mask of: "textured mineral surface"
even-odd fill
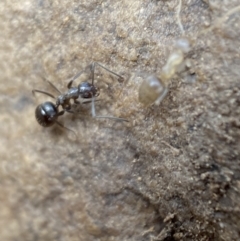
[[[0,0],[0,7],[0,181],[0,241],[50,241],[54,240],[89,241],[127,241],[134,240],[151,241],[155,240],[166,241],[182,240],[207,241],[240,241],[240,28],[240,0],[115,0],[60,0]],[[41,94],[32,95],[32,88],[49,92],[56,96],[60,94],[43,79],[48,79],[62,92],[66,92],[68,80],[94,61],[98,62],[124,77],[123,83],[106,71],[97,66],[95,74],[95,84],[100,90],[99,101],[95,102],[97,115],[112,116],[125,118],[130,122],[125,122],[108,119],[95,119],[91,117],[91,103],[75,106],[75,114],[67,113],[59,118],[59,122],[76,133],[77,139],[72,132],[55,125],[48,128],[41,127],[36,121],[34,113],[36,106],[46,101],[55,101],[49,97]],[[168,93],[160,104],[144,107],[138,100],[138,90],[145,72],[159,77],[169,55],[175,51],[175,41],[184,37],[191,43],[191,49],[185,56],[181,67],[167,83]],[[72,84],[76,86],[82,81],[91,79],[88,72]]]

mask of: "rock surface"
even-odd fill
[[[225,1],[203,0],[183,1],[180,9],[179,1],[103,0],[61,1],[53,0],[19,1],[1,0],[0,5],[0,104],[1,111],[0,126],[0,240],[8,241],[21,240],[27,241],[70,240],[188,240],[240,240],[240,57],[240,9],[238,0]],[[103,119],[91,119],[91,104],[82,105],[78,115],[66,114],[58,120],[77,133],[77,141],[70,131],[63,130],[56,125],[50,128],[42,128],[35,120],[34,112],[37,105],[51,99],[44,95],[31,96],[32,89],[40,89],[58,95],[41,77],[47,78],[64,93],[69,79],[93,61],[99,62],[125,77],[125,83],[119,83],[116,78],[100,68],[96,68],[96,85],[100,87],[100,101],[96,102],[97,114],[127,118],[129,123]],[[185,58],[185,69],[174,76],[168,84],[169,92],[160,105],[144,108],[138,101],[138,89],[142,79],[137,76],[142,72],[159,75],[169,55],[174,49],[174,42],[182,36],[188,38],[193,46]],[[76,79],[75,86],[81,81]]]

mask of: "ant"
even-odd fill
[[[68,91],[65,93],[61,93],[56,86],[51,83],[50,81],[46,80],[60,95],[56,97],[50,93],[40,90],[36,89],[32,90],[33,96],[37,92],[48,96],[56,100],[56,104],[49,101],[43,103],[37,106],[35,112],[35,116],[37,121],[41,126],[45,127],[49,127],[56,123],[60,126],[68,130],[72,131],[64,126],[57,120],[59,116],[63,115],[65,112],[72,113],[76,113],[72,109],[72,103],[69,101],[73,100],[75,104],[81,104],[78,100],[79,97],[83,99],[91,99],[91,110],[93,118],[105,118],[118,120],[123,121],[127,121],[127,119],[110,116],[100,116],[96,115],[95,106],[95,97],[99,96],[99,90],[94,84],[94,74],[96,65],[104,69],[119,78],[119,82],[123,82],[124,78],[116,73],[103,66],[97,62],[93,62],[93,63],[87,66],[84,70],[79,72],[73,77],[72,77],[67,85]],[[87,82],[82,82],[76,87],[72,87],[73,81],[77,79],[80,75],[89,68],[91,72],[91,83]],[[59,111],[59,106],[63,107],[61,111]],[[85,101],[81,103],[87,103],[90,101]]]

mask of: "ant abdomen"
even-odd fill
[[[53,125],[56,121],[58,117],[58,110],[55,105],[51,102],[44,102],[36,107],[35,114],[36,119],[39,124],[44,127],[49,127]]]
[[[165,95],[166,95],[167,91],[166,87],[164,85],[159,78],[158,78],[154,75],[148,75],[150,76],[145,76],[143,81],[139,89],[139,101],[146,106],[150,105],[154,103],[159,104]]]

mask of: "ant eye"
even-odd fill
[[[46,127],[52,126],[56,121],[58,117],[58,111],[55,105],[51,102],[45,102],[45,103],[38,105],[35,111],[35,116],[37,121],[41,126]]]

